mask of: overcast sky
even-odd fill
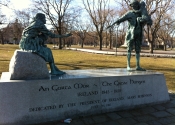
[[[14,16],[13,12],[13,8],[15,10],[21,10],[27,8],[29,8],[31,3],[31,0],[10,0],[9,7],[10,8],[4,7],[2,6],[1,10],[4,15],[6,15],[7,19],[7,20],[11,20],[14,19],[13,14]],[[77,0],[77,2],[75,2],[76,0],[72,3],[76,3],[76,5],[79,4],[81,4],[80,0]],[[110,5],[114,5],[117,4],[113,1],[115,0],[110,0],[110,1],[112,4]]]
[[[7,19],[14,18],[10,16],[14,15],[13,14],[13,9],[20,10],[25,9],[23,8],[28,8],[31,2],[29,1],[31,0],[10,0],[9,7],[9,8],[2,6],[1,10],[3,14],[7,16]]]

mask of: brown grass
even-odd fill
[[[83,52],[68,50],[59,50],[53,49],[52,51],[54,56],[55,62],[55,63],[59,69],[63,70],[67,70],[86,69],[105,68],[126,68],[126,56],[103,55],[98,54],[94,54]],[[175,59],[173,58],[161,58],[145,57],[141,57],[141,66],[146,69],[164,73],[166,80],[167,85],[169,90],[175,91]],[[7,72],[9,67],[9,63],[12,56],[15,50],[15,49],[19,49],[17,45],[0,45],[0,74],[3,72]],[[135,68],[135,57],[132,57],[131,62],[131,66]],[[51,47],[51,45],[48,46]]]

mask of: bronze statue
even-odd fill
[[[51,70],[51,74],[54,75],[61,75],[66,73],[62,71],[61,71],[56,67],[54,63],[54,59],[51,51],[44,43],[48,38],[49,37],[54,38],[67,37],[72,35],[73,34],[68,34],[60,35],[54,34],[46,28],[45,23],[46,25],[46,20],[45,15],[41,13],[37,13],[33,20],[28,27],[26,27],[23,31],[21,40],[19,46],[22,50],[27,51],[29,51],[37,54],[43,58],[44,58],[45,61],[49,63]]]
[[[128,27],[125,38],[125,42],[127,43],[127,70],[131,70],[130,64],[131,54],[132,49],[133,51],[133,46],[135,46],[136,58],[136,70],[141,71],[146,71],[146,70],[140,67],[140,54],[142,42],[143,34],[143,28],[145,24],[152,25],[152,21],[150,17],[147,12],[146,7],[145,9],[145,4],[142,0],[142,2],[140,2],[136,0],[132,0],[132,2],[130,4],[133,10],[131,10],[126,13],[122,16],[115,22],[110,26],[106,27],[108,28],[112,28],[111,27],[116,24],[119,25],[121,22],[128,21]]]

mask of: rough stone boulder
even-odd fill
[[[11,80],[21,80],[44,79],[49,78],[49,72],[47,66],[47,65],[44,59],[38,55],[31,52],[27,52],[19,50],[16,50],[14,53],[13,57],[11,59],[9,67],[9,73],[11,74],[10,79]]]

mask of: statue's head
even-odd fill
[[[46,23],[45,15],[41,13],[37,13],[35,17],[35,20],[39,20],[43,22],[45,25]]]
[[[139,10],[140,6],[140,4],[138,0],[132,0],[130,4],[131,7],[135,10]]]

